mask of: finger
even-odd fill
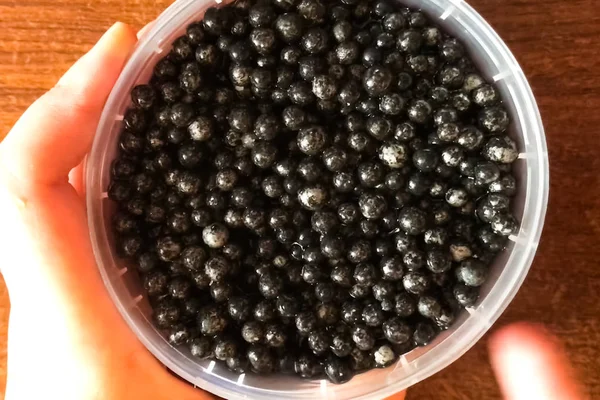
[[[0,146],[0,159],[3,165],[18,183],[26,188],[42,184],[50,184],[67,181],[68,172],[79,163],[90,148],[103,106],[130,52],[137,40],[134,31],[125,24],[117,23],[103,36],[93,49],[78,61],[61,79],[55,87],[35,102],[24,114]]]
[[[404,400],[406,396],[406,391],[403,391],[396,394],[385,399],[386,400]]]
[[[503,329],[495,334],[491,339],[490,346],[492,365],[504,396],[508,400],[580,400],[586,398],[575,379],[574,374],[567,357],[557,340],[544,331],[542,327],[524,323],[518,323]]]
[[[137,38],[140,39],[154,26],[155,20],[153,20],[143,27],[137,34]]]

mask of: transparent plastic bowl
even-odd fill
[[[421,9],[445,29],[464,43],[486,78],[496,82],[512,118],[511,135],[517,142],[522,152],[516,164],[519,190],[514,202],[514,212],[521,222],[519,234],[511,237],[508,249],[495,260],[488,282],[481,289],[480,301],[461,315],[450,329],[442,333],[432,344],[403,355],[395,366],[371,371],[357,376],[345,385],[332,385],[325,380],[307,381],[285,376],[267,377],[250,374],[238,375],[211,361],[197,361],[185,350],[172,347],[152,325],[151,310],[145,298],[136,273],[114,255],[109,221],[114,207],[105,195],[110,177],[110,165],[115,156],[124,112],[130,103],[129,93],[134,86],[148,81],[155,63],[169,51],[171,42],[184,32],[187,24],[200,19],[207,8],[216,4],[209,0],[179,0],[166,10],[137,46],[112,92],[104,109],[92,150],[87,159],[87,205],[92,244],[100,271],[112,299],[131,329],[152,353],[173,372],[194,385],[227,399],[377,399],[384,398],[409,387],[446,367],[473,346],[498,318],[512,300],[527,274],[539,242],[546,210],[549,185],[549,171],[545,139],[540,115],[529,85],[515,58],[491,27],[471,7],[461,0],[400,0],[398,4]]]

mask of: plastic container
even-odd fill
[[[450,330],[443,332],[432,344],[403,355],[395,366],[363,373],[344,385],[333,385],[324,380],[304,381],[294,377],[264,377],[251,374],[239,376],[212,361],[197,362],[184,350],[172,347],[152,325],[149,306],[145,299],[135,271],[122,263],[113,252],[110,229],[106,229],[112,210],[105,192],[110,176],[110,164],[116,154],[116,142],[121,129],[122,116],[129,103],[129,91],[137,84],[147,82],[157,61],[168,51],[173,40],[184,32],[186,25],[201,18],[205,9],[216,4],[209,0],[178,0],[163,13],[152,28],[141,40],[123,71],[106,104],[92,150],[87,161],[87,205],[92,244],[99,268],[109,293],[127,323],[149,350],[165,365],[180,377],[201,388],[228,399],[373,399],[381,399],[409,387],[446,367],[472,347],[492,325],[508,305],[521,285],[532,262],[540,238],[546,210],[549,185],[549,170],[544,132],[537,106],[524,74],[511,53],[495,32],[471,7],[461,0],[401,0],[398,4],[421,9],[433,20],[464,43],[486,78],[496,82],[512,118],[511,132],[522,152],[516,165],[519,188],[514,211],[522,223],[518,235],[510,238],[509,248],[497,258],[477,305],[461,315]]]

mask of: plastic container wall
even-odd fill
[[[496,82],[512,118],[511,134],[522,151],[516,166],[519,188],[514,211],[522,223],[518,235],[510,237],[510,246],[495,261],[488,281],[481,291],[480,301],[461,315],[450,330],[443,332],[432,344],[403,355],[395,366],[371,371],[357,376],[347,384],[334,385],[325,380],[306,381],[290,376],[267,377],[250,374],[237,375],[212,361],[197,361],[184,349],[172,347],[152,325],[150,308],[145,298],[136,273],[114,255],[109,222],[113,206],[105,193],[110,177],[110,165],[115,156],[124,112],[129,105],[129,92],[135,85],[147,82],[157,61],[170,50],[170,43],[185,31],[186,25],[201,18],[206,8],[216,4],[208,0],[179,0],[164,12],[152,28],[141,40],[131,57],[112,92],[105,107],[91,153],[88,157],[86,171],[88,216],[92,243],[99,268],[109,293],[127,323],[149,350],[173,372],[196,386],[228,399],[373,399],[382,399],[421,381],[449,365],[473,346],[497,319],[513,298],[527,274],[539,242],[546,210],[549,184],[549,173],[546,144],[539,112],[530,88],[521,69],[511,53],[493,30],[471,7],[461,0],[401,0],[397,4],[421,9],[445,30],[462,41],[486,78]]]

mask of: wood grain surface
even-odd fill
[[[546,128],[551,167],[551,195],[544,233],[533,267],[522,289],[496,326],[519,320],[542,322],[563,340],[574,363],[593,398],[600,398],[600,159],[600,40],[600,13],[594,0],[471,0],[471,4],[488,20],[510,47],[521,64],[534,90]],[[140,27],[157,16],[171,1],[165,0],[0,0],[0,138],[4,136],[26,107],[51,86],[70,65],[89,48],[112,23],[118,20]],[[486,338],[450,367],[411,389],[408,399],[496,399],[500,396],[487,360]],[[0,305],[0,393],[4,393],[6,330],[9,304],[6,291],[2,285]]]

